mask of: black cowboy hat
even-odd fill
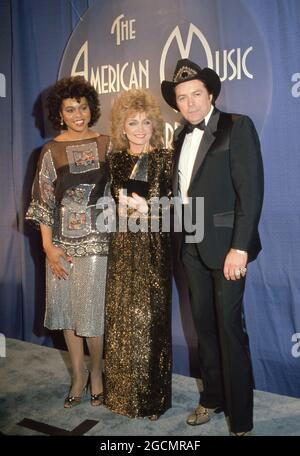
[[[213,99],[216,100],[220,92],[221,88],[221,82],[219,77],[217,73],[213,70],[207,67],[207,68],[202,69],[196,64],[188,59],[182,59],[177,62],[172,81],[168,81],[164,80],[161,84],[161,89],[163,97],[170,106],[178,111],[178,108],[176,102],[175,92],[174,88],[179,84],[188,81],[197,79],[203,82],[206,86],[209,92],[213,95]]]

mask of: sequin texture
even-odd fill
[[[62,249],[73,260],[73,268],[65,261],[64,266],[70,274],[66,280],[56,278],[52,273],[46,259],[46,309],[44,325],[50,329],[73,329],[77,335],[89,337],[102,335],[104,331],[104,315],[105,289],[109,240],[109,233],[97,230],[97,218],[102,209],[98,208],[97,201],[103,196],[108,185],[109,172],[106,157],[109,140],[107,136],[102,135],[88,140],[60,142],[53,140],[46,144],[42,150],[32,190],[32,199],[25,218],[31,221],[37,226],[41,224],[49,226],[52,230],[52,241],[54,245]]]
[[[116,232],[112,236],[108,266],[106,305],[105,354],[105,403],[108,408],[118,413],[132,417],[141,417],[164,413],[171,405],[171,270],[170,233],[154,232]],[[170,152],[166,150],[148,152],[148,177],[150,198],[169,195],[172,157]],[[116,200],[120,189],[130,175],[135,164],[132,156],[125,151],[112,153],[109,159],[109,163],[112,182],[112,193]]]

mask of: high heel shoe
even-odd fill
[[[103,392],[96,394],[91,394],[90,401],[91,405],[94,406],[99,406],[103,404],[104,399]]]
[[[148,415],[148,419],[151,421],[157,421],[161,415],[159,414],[154,414],[149,416]]]
[[[104,398],[103,391],[95,394],[92,393],[92,375],[90,372],[90,394],[91,392],[90,399],[90,403],[93,407],[102,405],[104,401]],[[101,373],[100,375],[102,375]],[[102,385],[102,382],[101,383]]]
[[[87,394],[87,391],[89,383],[90,377],[88,372],[87,370],[88,376],[87,374],[87,379],[84,387],[82,391],[80,396],[76,396],[69,394],[68,395],[64,400],[64,408],[71,408],[75,406],[80,404],[82,400],[83,396]],[[70,390],[70,392],[72,388],[71,386]]]

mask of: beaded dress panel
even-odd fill
[[[68,279],[60,280],[53,275],[46,258],[46,301],[45,326],[50,329],[73,329],[78,336],[95,336],[102,335],[104,331],[104,311],[107,259],[109,244],[109,235],[107,231],[99,232],[97,225],[97,218],[102,210],[98,202],[101,197],[105,195],[109,186],[109,172],[106,157],[109,141],[109,136],[100,135],[99,137],[76,141],[49,141],[42,149],[32,190],[32,199],[26,215],[26,219],[32,221],[37,227],[41,224],[51,227],[53,244],[61,249],[72,258],[73,265],[70,269],[68,262],[63,262],[69,273]]]

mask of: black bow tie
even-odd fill
[[[186,127],[186,133],[192,133],[195,128],[198,128],[202,130],[205,130],[206,125],[205,124],[205,119],[203,119],[200,123],[196,124],[187,123],[185,129]]]

